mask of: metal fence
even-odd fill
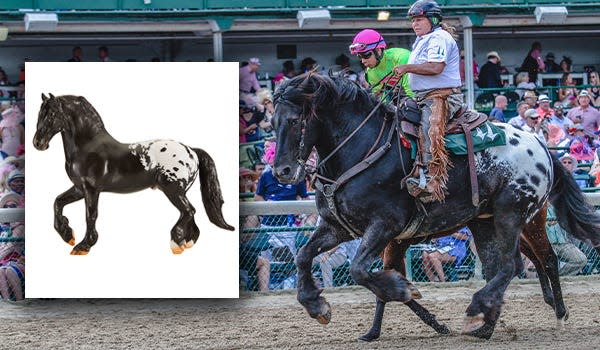
[[[318,217],[314,200],[304,201],[258,202],[240,202],[240,288],[250,291],[262,291],[292,288],[296,288],[297,274],[294,259],[299,248],[306,244],[317,224]],[[413,245],[406,253],[406,260],[407,277],[414,281],[452,282],[474,278],[482,279],[481,266],[471,239],[464,243],[465,249],[464,258],[453,262],[443,262],[437,267],[435,252],[442,253],[463,243],[458,233],[454,238],[441,239],[443,244],[427,241],[421,244]],[[335,251],[325,252],[314,259],[312,269],[314,277],[322,287],[335,287],[355,284],[349,273],[349,267],[359,242],[354,241],[341,245]],[[600,258],[592,248],[583,242],[574,242],[580,251],[578,274],[600,274]],[[524,257],[525,269],[519,278],[536,278],[535,269]],[[600,204],[600,193],[585,194],[589,202],[599,208]],[[382,268],[382,261],[378,258],[370,268],[374,271]],[[566,262],[561,262],[561,270]]]
[[[22,300],[24,296],[25,268],[24,269],[25,243],[22,230],[18,232],[18,230],[13,223],[19,222],[21,223],[25,221],[24,209],[20,208],[5,208],[0,210],[0,299],[9,300]]]

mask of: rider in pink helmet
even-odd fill
[[[382,35],[378,32],[372,29],[364,29],[357,34],[349,48],[351,55],[357,55],[365,69],[365,80],[370,86],[372,92],[381,96],[381,98],[386,98],[386,92],[395,88],[396,84],[400,83],[404,91],[404,95],[412,96],[412,92],[409,87],[408,76],[401,78],[391,76],[394,67],[407,63],[411,52],[402,48],[388,48]],[[394,100],[396,96],[389,96],[389,99]]]
[[[355,36],[352,43],[349,47],[351,55],[355,55],[371,51],[377,48],[386,48],[387,46],[382,35],[378,32],[372,29],[364,29]]]

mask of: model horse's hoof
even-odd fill
[[[70,254],[71,255],[87,255],[89,252],[90,251],[80,250],[73,249]]]
[[[75,239],[73,238],[67,242],[69,245],[74,246],[75,244]]]
[[[315,317],[317,321],[321,324],[325,325],[329,323],[330,322],[332,313],[331,312],[331,307],[329,303],[323,298],[323,302],[321,308],[321,314],[320,314]]]
[[[194,242],[192,239],[191,241],[187,241],[184,246],[185,246],[186,249],[192,248],[194,246]]]
[[[175,242],[171,241],[171,249],[173,254],[181,254],[185,249],[185,244],[179,245],[178,246]]]

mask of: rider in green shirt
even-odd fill
[[[407,63],[410,55],[410,51],[402,48],[394,48],[386,49],[387,46],[382,35],[373,29],[365,29],[356,35],[350,48],[351,54],[356,55],[361,59],[361,63],[366,67],[365,78],[371,87],[373,93],[380,95],[382,99],[387,92],[397,84],[398,77],[390,74],[396,66]],[[400,83],[404,91],[402,94],[413,97],[413,93],[409,88],[408,74],[400,78]]]

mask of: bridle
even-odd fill
[[[326,162],[344,146],[348,143],[351,138],[367,123],[392,92],[396,91],[400,78],[394,84],[393,88],[387,91],[371,111],[357,127],[332,151],[322,160],[319,162],[313,171],[315,173],[315,186],[324,196],[327,202],[329,210],[344,229],[355,239],[363,234],[338,213],[334,198],[336,190],[352,178],[368,168],[385,154],[391,147],[391,142],[395,133],[399,132],[398,125],[398,112],[396,111],[385,143],[376,150],[374,150],[381,138],[387,122],[383,123],[382,128],[375,142],[361,161],[342,174],[335,180],[330,179],[320,174],[321,170]],[[302,155],[305,150],[305,141],[307,112],[303,110],[301,122],[301,135],[298,147],[298,156],[296,160],[298,164],[294,178],[297,179],[306,165],[306,161],[302,159]],[[400,150],[401,163],[403,164],[402,153]],[[391,78],[391,72],[385,76]],[[321,180],[328,183],[323,184]]]

